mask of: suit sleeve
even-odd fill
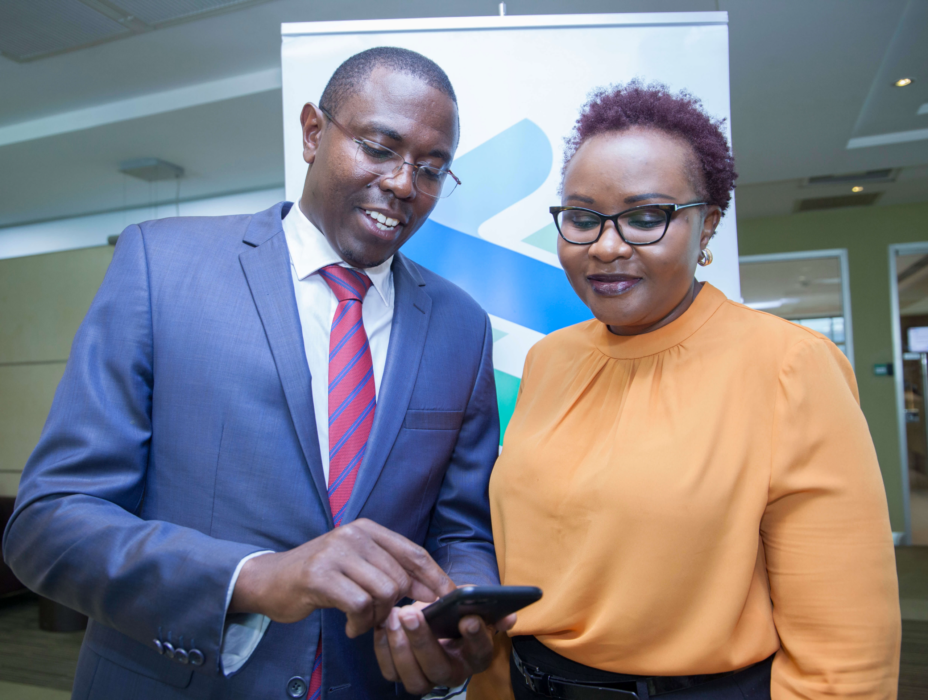
[[[436,561],[457,584],[479,584],[494,585],[499,583],[498,569],[491,532],[488,490],[490,473],[498,455],[500,426],[492,356],[492,330],[486,316],[480,363],[455,447],[443,481],[431,519],[426,547]]]
[[[771,692],[774,700],[839,697],[876,699],[895,697],[900,659],[900,616],[893,546],[884,487],[868,427],[858,404],[857,388],[851,367],[835,346],[821,338],[802,342],[790,352],[781,369],[775,415],[769,499],[761,527],[776,628],[782,643],[773,663]]]
[[[220,672],[220,655],[228,586],[240,561],[260,547],[214,539],[198,531],[165,522],[143,520],[136,515],[144,497],[152,429],[153,361],[153,334],[147,257],[141,228],[132,225],[121,236],[102,285],[75,338],[68,362],[39,442],[25,467],[13,515],[4,534],[3,551],[8,564],[29,588],[78,611],[154,649],[153,639],[183,638],[184,647],[197,646],[206,660],[197,670],[214,675]]]

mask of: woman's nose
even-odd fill
[[[598,240],[589,247],[589,255],[598,259],[604,262],[611,262],[617,259],[630,257],[634,247],[626,243],[619,233],[615,223],[608,220],[605,224],[604,229]]]

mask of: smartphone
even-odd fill
[[[461,638],[458,624],[461,618],[470,615],[481,616],[487,624],[493,624],[510,614],[519,610],[539,600],[542,596],[542,590],[536,587],[526,586],[467,586],[459,588],[423,609],[423,614],[433,633],[440,638]]]

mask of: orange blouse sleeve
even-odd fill
[[[896,698],[901,636],[900,613],[891,529],[880,471],[866,421],[860,409],[855,378],[848,362],[834,345],[818,338],[802,341],[790,350],[781,368],[772,435],[769,498],[761,526],[775,624],[782,644],[772,666],[772,700],[827,698]]]

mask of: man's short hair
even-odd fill
[[[381,66],[417,77],[428,85],[444,93],[457,105],[456,96],[447,74],[432,60],[414,51],[396,47],[375,47],[351,56],[338,67],[328,82],[320,99],[319,106],[334,115],[344,100],[357,92],[375,68]]]

